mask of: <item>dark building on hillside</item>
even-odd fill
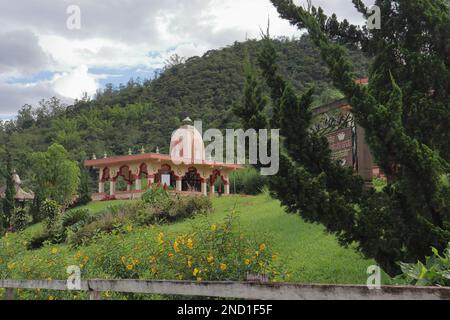
[[[319,107],[313,110],[314,120],[315,124],[314,129],[324,134],[328,139],[334,159],[341,161],[342,165],[353,167],[364,180],[370,186],[374,178],[383,176],[381,170],[375,163],[369,147],[366,142],[364,129],[355,122],[351,112],[352,108],[347,100],[343,99]],[[359,80],[364,85],[363,80]]]

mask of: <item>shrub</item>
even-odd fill
[[[233,213],[221,224],[210,224],[206,218],[199,219],[188,233],[176,235],[165,234],[162,229],[151,229],[151,237],[146,233],[144,239],[135,239],[132,250],[123,242],[123,238],[119,236],[106,238],[99,242],[98,267],[110,277],[117,279],[136,279],[140,278],[149,279],[162,279],[208,281],[245,281],[248,273],[255,274],[267,274],[272,280],[284,279],[286,275],[277,256],[266,242],[258,242],[240,231],[237,217]]]
[[[166,218],[168,222],[173,222],[188,218],[191,218],[198,214],[206,214],[211,212],[212,208],[212,203],[210,199],[206,197],[186,197],[184,198],[177,198],[173,203],[168,209],[168,214]]]
[[[128,203],[109,207],[106,211],[91,220],[86,220],[86,223],[69,227],[67,239],[68,243],[73,246],[78,246],[87,243],[97,236],[106,233],[110,233],[121,228],[124,224],[133,224],[146,226],[158,223],[173,222],[193,217],[198,214],[208,214],[212,209],[212,204],[210,199],[205,197],[180,197],[174,198],[162,196],[163,201],[154,201],[152,205],[141,201],[133,203]],[[152,197],[153,200],[158,197]]]
[[[88,209],[74,209],[69,211],[68,211],[63,214],[61,220],[62,218],[62,227],[67,228],[77,224],[85,222],[91,217],[90,213]]]
[[[12,224],[15,231],[23,231],[28,225],[30,221],[29,216],[25,208],[15,208]]]
[[[45,220],[45,224],[48,230],[50,230],[54,228],[57,222],[59,214],[60,214],[61,210],[61,208],[57,202],[52,200],[45,200],[42,204],[40,209],[41,213]]]
[[[137,216],[145,209],[145,204],[142,202],[138,202],[134,203],[128,203],[119,205],[111,206],[102,213],[94,217],[90,215],[85,219],[69,227],[67,234],[67,242],[73,246],[79,246],[88,243],[93,239],[101,234],[110,233],[116,230],[120,230],[121,227],[126,224],[135,221]]]
[[[237,194],[255,195],[260,194],[262,190],[268,183],[267,178],[261,175],[259,171],[252,167],[249,167],[242,170],[239,170],[232,173],[230,178],[230,182],[233,188],[235,184],[236,192]]]
[[[405,281],[409,284],[420,286],[432,286],[436,285],[443,286],[450,286],[450,242],[446,250],[445,248],[442,257],[439,253],[437,249],[433,248],[433,256],[427,257],[425,265],[421,262],[414,264],[410,264],[402,263],[400,264],[403,274],[396,278],[398,280]]]
[[[141,199],[144,203],[151,205],[159,205],[164,204],[170,201],[170,197],[168,193],[162,188],[157,187],[153,187],[145,192],[142,196]]]
[[[53,240],[53,235],[46,229],[43,230],[33,235],[27,246],[28,250],[34,250],[39,249],[44,246],[45,241],[46,242],[52,242]]]

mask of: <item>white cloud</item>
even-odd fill
[[[51,84],[56,93],[62,96],[74,99],[81,98],[83,93],[86,93],[90,96],[94,95],[99,87],[97,80],[95,76],[88,73],[88,66],[81,66],[74,69],[70,72],[66,72],[61,74],[56,75],[51,82]]]
[[[149,70],[162,67],[166,58],[175,53],[185,57],[201,55],[207,51],[229,45],[236,41],[242,41],[246,38],[259,38],[260,28],[265,29],[269,17],[272,36],[288,36],[299,35],[300,31],[286,21],[281,19],[269,0],[102,0],[79,0],[75,2],[68,0],[22,0],[18,1],[0,1],[0,26],[3,34],[0,34],[0,109],[16,110],[25,103],[30,103],[32,99],[48,98],[50,94],[79,99],[83,92],[95,93],[99,86],[98,80],[107,76],[91,75],[88,70],[104,68],[110,70],[131,69],[140,69]],[[326,13],[336,12],[340,18],[349,18],[352,22],[361,23],[361,19],[353,7],[351,0],[313,0],[313,4],[324,6]],[[40,71],[57,73],[52,80],[40,80],[28,85],[7,83],[12,79]],[[81,7],[81,30],[70,30],[66,29],[67,7],[73,3]],[[306,4],[306,0],[296,0],[296,3]]]

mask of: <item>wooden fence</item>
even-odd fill
[[[204,297],[233,298],[255,300],[450,300],[450,287],[422,287],[400,286],[383,286],[379,289],[370,290],[367,286],[351,285],[312,285],[281,283],[224,282],[160,281],[126,280],[89,280],[81,282],[81,291],[89,292],[90,300],[101,300],[101,292],[135,293],[140,294],[159,294]],[[61,291],[68,291],[67,281],[52,281],[28,280],[24,281],[8,280],[0,280],[0,288],[5,288],[5,300],[14,300],[14,289],[43,289]]]

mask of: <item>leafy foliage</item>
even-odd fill
[[[450,242],[448,246],[444,251],[442,257],[439,253],[437,249],[433,248],[433,256],[425,258],[425,264],[419,261],[417,264],[413,264],[401,263],[401,267],[403,274],[396,279],[399,280],[403,280],[411,284],[419,286],[431,286],[435,285],[444,286],[450,286]]]
[[[52,230],[55,228],[56,224],[57,221],[61,212],[61,208],[59,204],[56,201],[52,200],[45,200],[42,204],[41,209],[40,209],[42,213],[45,218],[45,223],[47,230]]]
[[[18,207],[20,208],[15,208],[12,221],[12,224],[14,231],[23,231],[28,226],[29,222],[29,216],[27,210],[24,208]]]
[[[268,179],[260,174],[256,169],[252,167],[248,167],[234,172],[230,175],[230,181],[232,188],[235,188],[237,194],[254,195],[261,193],[264,188],[268,183]]]
[[[73,220],[78,221],[68,228],[68,235],[67,242],[73,246],[79,246],[88,243],[94,239],[108,233],[120,232],[125,227],[130,228],[134,225],[142,226],[146,226],[158,223],[171,223],[182,220],[192,218],[197,215],[210,213],[212,209],[211,199],[204,197],[176,197],[172,198],[167,195],[165,191],[161,189],[164,193],[155,188],[153,192],[147,192],[147,196],[145,201],[141,201],[112,206],[100,214],[94,217],[85,213],[79,212],[69,213],[68,218],[63,218],[63,225]],[[148,202],[149,198],[153,201]]]
[[[72,161],[64,147],[58,144],[54,144],[45,152],[37,152],[32,155],[34,177],[36,188],[36,193],[38,198],[52,199],[62,206],[67,207],[73,200],[77,192],[80,181],[80,170],[76,162]]]
[[[142,195],[141,200],[145,203],[151,205],[155,205],[163,203],[170,201],[170,197],[167,191],[166,191],[162,188],[156,187],[158,186],[153,186],[153,187],[149,189]]]

